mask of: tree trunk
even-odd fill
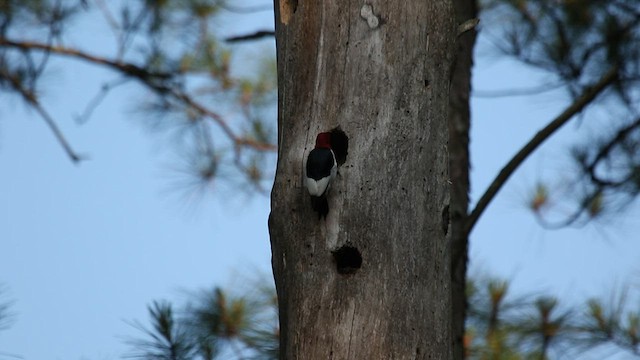
[[[279,302],[282,359],[447,359],[451,356],[451,282],[448,226],[449,181],[447,149],[450,73],[455,47],[455,21],[450,0],[413,1],[395,0],[371,2],[280,0],[275,2],[279,97],[278,102],[278,159],[269,224],[272,247],[272,262]],[[330,209],[326,219],[321,219],[312,211],[309,197],[303,182],[305,158],[314,145],[316,134],[338,126],[349,136],[349,153],[330,189],[328,200]]]
[[[467,301],[466,296],[466,279],[468,256],[468,235],[466,225],[468,210],[470,185],[469,176],[470,163],[469,156],[470,106],[471,79],[473,60],[473,50],[477,33],[474,28],[459,36],[452,76],[450,99],[449,126],[450,175],[451,179],[451,204],[450,208],[451,220],[452,299],[453,349],[453,360],[460,360],[465,358],[465,349],[464,338]],[[457,23],[461,24],[466,21],[477,17],[477,11],[476,0],[453,0]]]

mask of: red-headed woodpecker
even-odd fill
[[[326,195],[331,183],[337,172],[337,164],[335,155],[331,147],[331,133],[324,132],[317,135],[315,147],[308,155],[306,166],[306,185],[311,198],[312,207],[319,215],[319,217],[326,217],[329,209]]]

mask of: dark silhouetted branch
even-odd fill
[[[154,78],[159,79],[169,79],[172,75],[171,73],[153,72],[134,64],[120,61],[116,61],[101,57],[85,53],[76,49],[33,42],[25,41],[15,41],[4,38],[0,38],[0,47],[11,47],[23,50],[35,50],[69,56],[94,63],[106,66],[130,76],[137,78],[141,80],[146,80]]]
[[[486,208],[509,178],[515,171],[534,150],[559,129],[575,115],[580,112],[595,99],[598,95],[618,78],[618,67],[613,67],[605,73],[601,79],[594,85],[584,90],[581,96],[577,97],[566,109],[533,137],[525,146],[520,149],[508,163],[504,166],[477,203],[467,220],[466,229],[467,233],[470,233],[479,218]]]
[[[614,180],[609,180],[598,177],[596,173],[596,166],[611,153],[616,146],[621,143],[634,131],[640,126],[640,117],[630,124],[620,129],[614,137],[601,147],[590,164],[585,164],[585,170],[594,184],[605,187],[618,187],[623,185],[632,179],[635,175],[632,171],[625,179],[616,181]]]
[[[260,30],[250,34],[235,36],[226,38],[225,41],[230,43],[248,41],[259,40],[266,37],[273,37],[275,36],[275,32],[271,30]]]

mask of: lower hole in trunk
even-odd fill
[[[338,273],[343,275],[350,274],[354,274],[362,265],[362,257],[358,249],[354,247],[350,246],[344,246],[332,252],[336,265]]]

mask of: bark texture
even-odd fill
[[[269,224],[272,248],[272,261],[279,301],[281,332],[281,359],[451,359],[451,307],[449,226],[448,123],[450,74],[454,51],[455,27],[453,9],[449,0],[410,2],[402,0],[360,2],[350,1],[329,1],[275,0],[279,90],[278,109],[279,152]],[[329,130],[339,125],[349,138],[349,153],[329,193],[329,215],[320,221],[313,211],[303,182],[305,157],[313,147],[317,133]]]
[[[470,184],[469,177],[470,162],[469,157],[470,105],[471,79],[473,62],[473,50],[477,34],[476,30],[472,29],[460,35],[458,39],[452,78],[450,98],[449,127],[450,172],[451,180],[451,204],[450,208],[451,220],[452,299],[453,351],[453,360],[462,360],[465,356],[464,336],[467,303],[466,292],[466,281],[468,257],[468,236],[466,223],[468,211]],[[476,0],[453,0],[457,23],[461,24],[468,20],[478,17]]]

